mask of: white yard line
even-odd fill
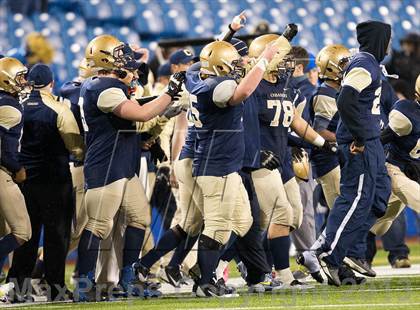
[[[240,307],[232,308],[228,307],[218,308],[193,308],[196,310],[217,310],[221,309],[232,310],[245,310],[280,309],[304,309],[335,308],[340,309],[362,307],[394,307],[415,306],[420,305],[420,302],[416,302],[412,303],[388,303],[368,304],[364,303],[356,304],[325,304],[309,305],[293,306],[289,305],[281,306],[282,305],[274,306],[270,306]],[[180,308],[176,310],[180,310]]]

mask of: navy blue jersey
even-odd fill
[[[79,102],[80,95],[81,83],[77,81],[70,81],[65,83],[64,83],[60,89],[60,95],[61,97],[69,100],[71,105],[70,104],[70,108],[77,122],[79,129],[80,132],[83,136],[84,132],[81,116]]]
[[[298,92],[298,91],[292,88],[285,89],[285,80],[280,80],[276,83],[271,83],[263,79],[251,97],[258,102],[261,140],[261,149],[265,150],[269,150],[275,153],[279,158],[282,163],[284,159],[285,149],[287,148],[287,144],[289,128],[294,116],[294,106],[297,105],[296,101],[305,101]]]
[[[251,99],[249,98],[245,101],[243,118],[244,130],[244,135],[245,151],[243,164],[243,168],[252,169],[256,169],[260,168],[260,161],[261,163],[260,154],[261,147],[260,136],[260,128],[258,112],[259,110],[259,104]]]
[[[22,166],[19,162],[18,156],[20,149],[20,140],[22,135],[23,123],[23,110],[21,105],[17,99],[8,93],[0,90],[0,166],[11,173],[14,173],[20,170]]]
[[[242,117],[243,113],[243,104],[232,106],[226,104],[232,96],[236,87],[236,81],[227,77],[211,77],[204,80],[200,79],[199,66],[192,66],[187,72],[186,84],[185,85],[187,90],[190,94],[190,99],[192,103],[191,111],[197,131],[196,136],[196,145],[193,163],[193,176],[224,176],[237,171],[241,170],[244,154],[244,142]]]
[[[337,110],[336,100],[337,90],[323,82],[317,89],[314,95],[311,99],[309,103],[310,112],[312,119],[313,128],[317,131],[326,130],[335,133],[337,128],[339,117]],[[338,155],[315,148],[310,154],[310,158],[312,166],[313,177],[317,178],[321,177],[339,165]]]
[[[124,100],[128,98],[128,89],[126,85],[117,79],[105,77],[94,77],[83,82],[80,94],[81,98],[82,116],[84,123],[87,150],[85,158],[84,172],[85,176],[85,182],[87,189],[101,187],[123,178],[130,178],[134,176],[138,167],[138,163],[140,156],[140,140],[139,136],[136,132],[136,127],[134,122],[120,118],[112,113],[112,109]],[[117,99],[103,104],[100,102],[108,97],[118,98]]]
[[[346,126],[345,122],[357,121],[358,124],[357,131],[365,141],[380,137],[380,120],[381,122],[380,111],[381,81],[381,76],[382,72],[376,59],[372,54],[365,52],[360,52],[354,56],[346,69],[342,85],[351,87],[360,93],[357,104],[357,113],[345,121],[341,115],[336,134],[338,144],[352,143],[355,139]]]
[[[33,90],[27,99],[23,102],[24,112],[24,126],[21,152],[19,158],[21,164],[25,167],[28,181],[41,182],[68,182],[71,178],[69,167],[69,152],[73,147],[75,134],[79,136],[79,143],[82,140],[75,120],[68,106],[61,102],[49,92]],[[66,146],[66,139],[68,142]]]
[[[420,163],[420,103],[416,101],[406,100],[398,100],[389,115],[389,127],[395,132],[398,137],[394,139],[390,142],[387,161],[404,169],[405,163],[415,161]]]
[[[302,118],[306,120],[309,124],[310,122],[310,108],[308,103],[311,99],[316,89],[316,88],[309,80],[305,75],[291,79],[291,86],[294,88],[299,90],[302,95],[306,100],[306,103],[302,113]]]

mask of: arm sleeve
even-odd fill
[[[14,173],[20,170],[22,166],[20,164],[18,160],[19,144],[19,140],[15,138],[8,134],[8,131],[19,125],[21,121],[22,117],[21,112],[17,109],[11,106],[2,106],[0,109],[0,165],[4,167],[12,173]]]
[[[212,97],[213,101],[217,107],[222,108],[228,107],[227,106],[230,99],[231,99],[235,92],[237,85],[237,83],[233,80],[225,80],[220,83],[214,88]]]
[[[80,133],[78,125],[74,116],[70,109],[65,105],[62,104],[60,108],[57,112],[57,127],[60,134],[68,151],[78,160],[82,160],[84,153],[84,148],[83,139]]]
[[[119,88],[115,87],[111,88],[109,88],[101,92],[99,96],[97,101],[97,105],[100,110],[105,113],[109,113],[114,111],[113,110],[123,102],[127,100],[127,98],[123,90]]]
[[[229,23],[228,28],[228,29],[219,35],[217,38],[218,41],[223,41],[230,42],[236,32],[231,27]]]
[[[337,107],[336,103],[335,98],[330,97],[325,95],[316,95],[313,101],[314,117],[314,121],[313,126],[316,131],[324,130],[328,128],[329,123],[333,118],[337,111]]]
[[[363,129],[364,127],[359,116],[360,112],[358,104],[359,98],[359,92],[354,88],[350,86],[344,86],[341,90],[337,100],[337,106],[341,119],[343,123],[349,131],[354,138],[357,146],[364,145],[366,139],[365,134]]]
[[[353,67],[345,76],[342,85],[345,86],[350,86],[356,90],[360,93],[360,92],[371,84],[372,80],[371,74],[364,68],[362,67]]]
[[[395,109],[390,112],[389,117],[389,126],[396,135],[401,136],[406,136],[410,134],[412,130],[412,124],[409,118],[407,117],[401,112]]]
[[[313,148],[313,145],[307,142],[303,139],[297,136],[292,134],[293,133],[288,133],[288,146],[302,148],[309,149]]]

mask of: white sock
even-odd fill
[[[294,280],[295,280],[291,271],[289,267],[288,268],[280,270],[276,270],[277,276],[278,279],[285,284],[289,284]]]
[[[224,274],[224,270],[225,270],[229,263],[229,262],[222,260],[220,260],[215,272],[216,274],[216,278],[217,280],[221,278],[223,278]]]
[[[311,249],[312,251],[316,251],[318,249],[325,243],[326,233],[326,229],[324,229],[318,238],[312,246]]]

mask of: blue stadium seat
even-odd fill
[[[302,45],[315,53],[327,43],[341,43],[351,47],[357,47],[355,27],[358,22],[369,19],[376,19],[391,23],[393,27],[393,47],[398,48],[400,38],[408,32],[420,29],[420,21],[418,17],[420,9],[420,2],[413,0],[350,0],[346,1],[326,0],[193,0],[50,0],[48,13],[35,13],[30,16],[25,16],[9,12],[4,1],[0,4],[0,30],[6,35],[0,37],[0,52],[4,53],[13,48],[19,48],[25,36],[32,31],[39,31],[49,38],[57,50],[55,60],[62,80],[70,79],[77,74],[78,59],[83,58],[84,48],[90,39],[101,33],[113,34],[125,42],[135,43],[150,48],[155,48],[157,40],[164,38],[200,37],[218,35],[227,25],[233,16],[246,9],[249,22],[240,34],[251,33],[261,20],[267,21],[274,32],[281,32],[287,23],[294,22],[300,26],[299,34],[293,43]]]

